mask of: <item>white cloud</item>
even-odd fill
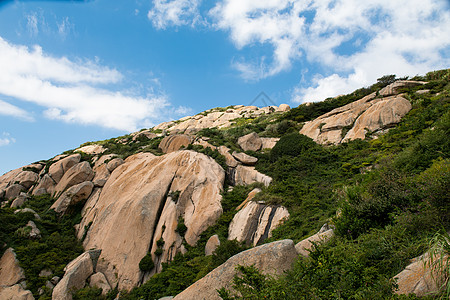
[[[293,62],[303,58],[309,63],[316,64],[329,75],[322,77],[314,76],[313,87],[298,86],[294,89],[293,100],[298,102],[322,100],[327,97],[348,92],[362,85],[373,83],[378,77],[388,73],[400,75],[413,75],[437,68],[446,68],[450,63],[450,13],[448,1],[440,0],[404,0],[400,1],[382,0],[307,0],[303,1],[297,0],[223,0],[218,2],[210,12],[217,29],[229,32],[232,41],[238,49],[258,45],[269,45],[273,47],[272,58],[263,57],[249,62],[244,58],[234,59],[233,64],[245,79],[259,80],[290,69]],[[346,52],[341,53],[343,47]]]
[[[44,116],[51,119],[62,120],[67,122],[101,126],[114,129],[130,131],[135,130],[144,124],[156,124],[165,114],[161,111],[173,109],[164,96],[149,95],[144,97],[134,95],[128,92],[107,90],[106,86],[120,83],[124,76],[117,70],[102,66],[97,63],[89,61],[81,62],[74,62],[64,57],[57,58],[44,54],[40,47],[29,48],[8,43],[0,37],[0,93],[19,100],[33,103],[45,108]],[[20,111],[16,111],[16,117]]]
[[[164,29],[169,26],[176,26],[189,25],[193,26],[204,22],[200,15],[198,8],[202,0],[153,0],[154,7],[148,12],[148,17],[152,22],[155,27],[159,29]]]
[[[58,34],[64,39],[70,32],[74,30],[74,24],[70,21],[68,17],[66,17],[62,19],[61,22],[57,22]]]
[[[2,137],[0,137],[0,147],[2,146],[6,146],[16,142],[16,140],[10,136],[10,134],[6,132],[3,132]]]
[[[26,16],[27,20],[27,29],[30,35],[35,36],[39,33],[38,22],[37,16],[36,13],[34,13]]]
[[[0,100],[0,115],[12,116],[26,121],[32,121],[34,120],[32,116],[26,111],[22,109],[7,102]]]

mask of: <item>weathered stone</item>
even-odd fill
[[[95,187],[103,187],[108,179],[110,177],[111,173],[107,168],[107,164],[101,164],[100,166],[94,167],[95,175],[92,181]]]
[[[44,269],[40,271],[39,276],[40,277],[48,277],[52,275],[53,274],[52,270],[48,269]]]
[[[60,277],[56,276],[53,276],[50,280],[51,283],[55,285],[60,281]]]
[[[85,252],[69,263],[64,269],[65,273],[62,279],[58,283],[53,290],[52,295],[52,300],[72,300],[72,292],[77,290],[83,288],[87,279],[94,273],[95,269],[95,265],[99,254],[99,250],[90,250]]]
[[[313,250],[313,243],[323,243],[328,241],[334,234],[334,230],[332,229],[328,229],[330,230],[320,232],[320,231],[312,236],[305,239],[296,244],[295,247],[297,253],[305,257],[309,256],[310,251]]]
[[[21,192],[27,190],[22,185],[18,184],[13,184],[9,186],[8,186],[5,191],[5,197],[7,200],[11,200],[17,197]]]
[[[181,293],[177,295],[174,299],[185,300],[202,300],[200,299],[208,300],[221,299],[216,290],[223,287],[227,289],[231,289],[233,277],[237,274],[236,267],[238,265],[248,266],[253,265],[264,274],[273,275],[280,275],[285,271],[291,268],[292,264],[297,256],[292,240],[282,240],[259,246],[242,252],[230,258],[223,264],[212,271],[204,277],[193,284]]]
[[[387,96],[399,94],[402,88],[408,87],[412,87],[425,84],[426,84],[426,82],[418,81],[416,81],[398,80],[381,89],[378,94],[382,96]]]
[[[284,112],[288,111],[290,110],[290,106],[286,104],[280,104],[277,110],[277,111]]]
[[[429,253],[425,253],[424,255],[414,258],[406,268],[394,277],[398,286],[397,294],[408,294],[412,293],[420,297],[428,295],[434,295],[440,292],[440,288],[444,282],[445,278],[444,274],[439,272],[437,268],[433,268],[433,262],[431,262]],[[435,262],[440,259],[440,257],[436,257]],[[444,261],[445,266],[445,260],[448,260],[448,256]]]
[[[111,289],[111,287],[108,282],[104,274],[100,272],[97,272],[91,276],[89,280],[89,285],[92,287],[102,288],[102,295],[106,295]]]
[[[261,149],[272,149],[276,144],[279,140],[279,138],[262,138],[261,137],[262,145]]]
[[[249,185],[256,182],[260,182],[264,184],[265,186],[269,186],[272,180],[272,178],[257,171],[254,167],[238,165],[235,169],[232,175],[232,180],[235,186],[236,185]]]
[[[194,245],[203,231],[216,222],[222,212],[221,201],[221,193],[226,173],[212,158],[197,152],[184,150],[158,156],[148,153],[141,153],[128,157],[123,164],[116,168],[102,190],[98,198],[89,199],[85,206],[89,206],[83,212],[83,218],[77,236],[84,235],[84,228],[90,227],[84,241],[84,247],[103,249],[98,268],[106,277],[111,286],[118,284],[119,289],[130,289],[138,284],[142,277],[138,264],[151,248],[152,254],[156,249],[156,241],[162,237],[164,241],[163,253],[158,260],[154,259],[156,266],[162,261],[170,259],[178,252],[182,252],[182,239],[175,230],[180,217],[184,219],[184,223],[187,228],[184,238],[189,245]]]
[[[107,167],[107,168],[109,172],[113,172],[116,168],[124,163],[123,159],[119,158],[115,158],[108,162]]]
[[[22,168],[18,168],[18,169],[13,170],[6,173],[1,176],[0,177],[0,190],[6,190],[6,188],[10,185],[15,183],[15,182],[14,178],[19,174],[22,172]]]
[[[1,189],[0,192],[0,199],[3,199],[5,195],[5,190]]]
[[[272,231],[282,223],[286,219],[290,216],[287,209],[281,206],[270,206],[263,203],[258,203],[251,200],[247,205],[234,216],[229,226],[228,237],[229,241],[235,239],[240,242],[245,242],[254,246],[261,243],[266,239],[271,237]]]
[[[251,166],[255,165],[258,160],[258,159],[252,156],[248,155],[244,153],[234,151],[232,154],[233,157],[239,161],[246,165],[251,165]]]
[[[33,209],[29,208],[24,208],[22,209],[18,209],[14,211],[14,214],[21,213],[28,213],[28,212],[33,214],[35,218],[35,219],[40,220],[41,220],[41,218]]]
[[[25,279],[25,274],[22,268],[20,267],[14,251],[12,248],[8,248],[1,257],[0,262],[0,287],[5,286],[11,286]]]
[[[89,181],[86,181],[79,184],[73,186],[68,189],[55,201],[51,207],[54,210],[59,213],[65,213],[68,208],[79,203],[84,200],[88,199],[94,187],[93,183]]]
[[[144,137],[148,139],[152,139],[158,137],[158,134],[153,133],[151,130],[144,130],[139,132],[138,132],[134,135],[132,139],[133,141],[139,138]]]
[[[21,192],[12,203],[10,207],[13,208],[17,208],[22,206],[28,199],[28,195],[25,193]]]
[[[174,135],[171,135],[164,138],[162,140],[159,145],[159,147],[162,151],[164,153],[168,153],[173,152],[179,150],[182,146],[187,147],[188,145],[192,143],[192,137],[188,135],[182,134],[178,134]]]
[[[32,193],[32,194],[37,196],[38,195],[46,194],[47,193],[52,194],[56,185],[56,183],[49,174],[45,174],[41,179],[39,182],[39,183],[34,189]]]
[[[55,183],[59,183],[65,172],[66,172],[72,167],[78,163],[80,162],[81,156],[80,154],[76,154],[69,156],[58,161],[52,164],[49,169],[48,173],[55,182]]]
[[[3,289],[0,288],[0,299],[5,300],[34,300],[33,294],[28,290],[23,289],[21,285],[17,284]]]
[[[83,153],[94,155],[103,153],[106,150],[103,146],[94,144],[93,145],[89,145],[76,149],[75,152],[85,152]]]
[[[262,146],[262,142],[260,138],[257,133],[253,132],[251,133],[246,135],[239,138],[237,142],[240,147],[245,151],[256,151],[260,150]]]
[[[225,157],[226,163],[229,167],[235,167],[240,163],[229,153],[230,149],[225,146],[219,146],[218,149],[219,153]]]
[[[30,227],[31,229],[32,230],[28,233],[28,237],[32,239],[39,239],[41,238],[41,234],[40,230],[39,230],[34,222],[30,220],[27,224],[26,227]]]
[[[208,239],[208,240],[205,246],[205,256],[207,256],[212,255],[217,248],[219,245],[220,247],[220,240],[217,234],[212,236]]]
[[[30,187],[38,181],[39,177],[35,172],[29,171],[24,171],[20,173],[14,178],[14,181],[21,185],[26,189],[28,190]]]
[[[55,188],[56,195],[60,194],[68,188],[86,181],[91,181],[94,177],[94,172],[90,166],[88,162],[84,161],[75,165],[68,170],[61,179]]]

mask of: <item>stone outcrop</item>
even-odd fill
[[[33,239],[40,239],[41,237],[41,233],[40,231],[34,222],[30,220],[27,224],[27,225],[25,226],[30,228],[30,230],[28,234],[28,238]]]
[[[33,190],[32,194],[35,195],[40,195],[45,194],[47,193],[52,194],[56,185],[56,183],[49,174],[45,174],[41,179],[39,182],[39,183]]]
[[[347,141],[357,139],[364,139],[367,132],[373,133],[387,129],[398,123],[411,109],[411,105],[409,101],[400,96],[394,96],[383,98],[377,98],[375,92],[356,101],[335,109],[311,121],[305,123],[300,133],[312,138],[316,142],[322,144],[337,144]]]
[[[14,214],[21,213],[31,213],[33,214],[35,219],[37,220],[41,220],[41,217],[32,209],[28,208],[24,208],[22,209],[18,209],[14,211]]]
[[[77,149],[73,152],[83,152],[87,154],[95,155],[100,154],[106,151],[106,150],[103,146],[96,144],[92,144],[94,145],[88,145]]]
[[[7,200],[11,200],[17,197],[22,191],[26,191],[25,187],[19,184],[13,184],[9,186],[8,186],[5,191],[5,197]]]
[[[94,191],[82,210],[83,218],[78,228],[78,236],[86,234],[83,247],[89,248],[103,249],[97,270],[103,272],[111,286],[118,284],[119,289],[130,289],[138,284],[142,277],[139,267],[139,262],[150,250],[156,264],[172,259],[177,252],[183,251],[182,243],[183,237],[189,244],[194,245],[202,232],[215,222],[222,213],[221,194],[225,176],[224,171],[212,158],[196,152],[184,150],[158,156],[148,153],[141,153],[128,157],[125,162],[114,170],[102,190]],[[154,253],[157,247],[156,243],[161,237],[164,242],[162,255],[157,258]],[[182,238],[176,231],[180,219],[188,229]],[[90,229],[84,234],[84,228]]]
[[[311,250],[312,252],[314,244],[315,243],[323,243],[328,241],[334,234],[334,229],[325,224],[319,231],[319,232],[301,241],[295,245],[295,250],[296,248],[297,253],[305,257],[308,257]]]
[[[412,259],[410,264],[402,271],[394,277],[398,286],[397,294],[404,294],[406,295],[412,293],[420,297],[437,294],[440,290],[440,288],[444,282],[444,277],[442,273],[439,273],[437,269],[433,268],[433,262],[430,263],[430,256],[428,252],[423,255]],[[438,256],[435,261],[441,258]]]
[[[193,284],[181,293],[174,297],[174,300],[202,300],[200,299],[208,300],[221,299],[216,290],[222,288],[230,289],[232,285],[232,280],[237,273],[236,266],[241,265],[248,266],[253,265],[264,274],[275,275],[280,275],[285,271],[291,268],[292,263],[298,257],[292,240],[282,240],[262,245],[242,252],[232,257],[204,277]]]
[[[257,133],[253,132],[252,133],[239,137],[237,142],[240,147],[245,151],[256,151],[260,150],[262,146],[262,142],[260,137],[259,137]]]
[[[29,198],[28,194],[23,192],[20,192],[20,193],[14,200],[11,204],[11,208],[16,208],[20,207],[25,204],[25,203]]]
[[[108,282],[106,278],[103,273],[98,272],[94,274],[89,278],[89,285],[92,287],[102,288],[102,295],[106,295],[111,289],[111,287]]]
[[[17,284],[12,286],[3,288],[0,287],[0,299],[5,300],[33,300],[35,299],[33,295],[30,290],[26,290],[19,284]]]
[[[282,104],[278,107],[275,106],[259,108],[255,106],[248,106],[238,105],[230,107],[226,109],[220,108],[211,109],[194,116],[188,116],[176,121],[164,122],[154,127],[153,130],[161,130],[172,134],[177,133],[194,134],[199,131],[206,128],[224,128],[233,125],[237,119],[244,118],[255,118],[261,115],[287,111],[291,108],[286,104]]]
[[[379,95],[384,96],[384,97],[398,94],[401,92],[402,88],[411,87],[426,84],[427,82],[420,81],[416,81],[398,80],[381,89],[379,92]]]
[[[23,270],[20,266],[13,249],[12,248],[8,248],[1,257],[0,262],[0,288],[2,287],[11,286],[25,279],[25,274]]]
[[[73,166],[65,172],[63,176],[55,188],[55,194],[58,195],[67,189],[73,186],[81,183],[87,181],[91,181],[94,177],[94,172],[88,162],[84,161],[77,164]]]
[[[220,152],[219,153],[225,157],[226,163],[229,167],[235,168],[239,163],[229,152],[231,150],[225,146],[221,146],[216,149]]]
[[[258,160],[258,159],[252,156],[248,155],[244,153],[234,151],[232,154],[233,157],[245,165],[249,165],[251,166],[255,165]]]
[[[175,135],[171,135],[166,137],[162,139],[159,145],[159,147],[162,151],[164,153],[168,153],[173,152],[178,150],[182,147],[187,147],[193,141],[191,136],[183,134],[177,134]]]
[[[52,210],[53,208],[56,212],[64,214],[68,208],[77,204],[87,199],[90,195],[94,187],[93,183],[89,181],[86,181],[79,184],[73,186],[68,189],[55,201],[51,207]]]
[[[217,248],[219,245],[220,247],[220,240],[217,234],[212,236],[208,239],[208,240],[205,246],[205,256],[207,256],[212,255]]]
[[[261,140],[262,144],[261,149],[272,149],[276,144],[279,140],[279,138],[261,138]]]
[[[59,160],[53,163],[49,168],[48,174],[49,174],[51,178],[56,182],[54,183],[59,183],[65,172],[66,172],[72,167],[78,163],[79,163],[81,159],[81,155],[79,154],[75,154]]]
[[[27,190],[34,184],[38,181],[39,177],[35,172],[29,171],[22,171],[24,172],[20,172],[14,179],[14,181],[21,185]]]
[[[229,226],[228,235],[228,239],[231,240],[235,239],[240,242],[244,242],[247,244],[255,246],[261,243],[266,239],[271,237],[272,231],[281,224],[285,220],[289,217],[289,212],[282,206],[276,206],[250,201],[234,216]]]
[[[64,270],[65,272],[63,277],[58,283],[53,290],[52,295],[53,300],[72,300],[72,292],[84,287],[87,279],[95,272],[97,261],[100,254],[100,250],[90,250],[85,252],[72,261],[66,266]]]
[[[264,184],[265,186],[269,186],[272,181],[272,178],[257,171],[254,167],[238,165],[233,171],[231,175],[231,181],[232,181],[234,185],[249,185],[256,182],[260,182]]]

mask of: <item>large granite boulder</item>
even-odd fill
[[[237,142],[240,147],[245,151],[256,151],[260,150],[262,146],[262,142],[260,137],[259,137],[257,133],[253,132],[252,133],[239,137]]]
[[[166,137],[162,139],[159,145],[159,147],[162,151],[164,153],[168,153],[173,152],[178,150],[182,147],[186,147],[190,144],[191,144],[193,140],[191,136],[183,134],[178,134],[174,135],[171,135]]]
[[[80,154],[73,154],[73,155],[66,157],[55,162],[51,165],[50,165],[48,173],[55,182],[57,183],[60,181],[64,174],[66,172],[73,166],[80,162],[81,156]]]
[[[239,165],[232,171],[231,176],[231,181],[232,181],[234,185],[249,185],[253,183],[258,182],[262,183],[266,186],[269,186],[272,181],[272,178],[266,175],[259,172],[255,169],[255,167]]]
[[[162,262],[172,259],[175,254],[183,251],[183,238],[189,245],[194,245],[203,231],[216,222],[222,213],[221,194],[226,173],[212,158],[197,152],[184,150],[158,156],[148,153],[141,153],[128,157],[125,162],[114,170],[100,193],[95,190],[82,211],[83,219],[79,226],[78,236],[85,235],[84,244],[86,249],[94,248],[103,249],[97,270],[103,272],[111,286],[118,284],[119,289],[131,289],[141,281],[143,274],[139,269],[139,261],[150,251],[157,266]],[[154,253],[159,247],[157,241],[163,239],[162,254],[156,257]],[[186,232],[181,236],[177,230],[181,221],[186,227]]]
[[[301,255],[305,257],[309,256],[309,253],[313,250],[314,244],[324,243],[331,239],[334,235],[334,229],[326,224],[319,230],[319,232],[301,241],[295,245],[296,251]]]
[[[249,165],[251,166],[255,165],[258,160],[258,159],[254,157],[241,152],[236,152],[235,150],[232,154],[233,157],[245,165]]]
[[[89,181],[86,181],[79,184],[73,186],[68,189],[55,201],[51,207],[52,210],[53,208],[56,212],[64,214],[68,208],[77,204],[87,199],[90,195],[94,187],[93,183]]]
[[[65,172],[63,176],[55,188],[55,194],[58,195],[63,192],[67,189],[73,186],[81,183],[87,181],[91,181],[94,177],[94,172],[88,162],[84,161],[77,164],[73,166]]]
[[[0,287],[5,286],[11,286],[25,279],[25,274],[22,268],[20,267],[14,251],[12,248],[8,248],[1,257],[0,262]]]
[[[379,92],[379,95],[384,96],[389,96],[399,94],[403,88],[412,87],[425,84],[428,82],[416,81],[398,80],[381,89]]]
[[[175,297],[174,300],[216,300],[221,300],[216,290],[223,287],[227,289],[231,289],[233,277],[237,274],[236,266],[240,265],[247,266],[253,265],[264,274],[273,275],[280,275],[285,271],[291,268],[292,264],[297,256],[294,245],[293,240],[282,240],[262,245],[242,252],[237,254],[196,282]]]
[[[0,299],[3,300],[33,300],[35,299],[33,295],[30,290],[25,290],[20,284],[16,284],[14,285],[9,287],[5,287],[5,288],[0,287]]]

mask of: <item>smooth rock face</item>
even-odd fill
[[[239,138],[237,142],[240,147],[245,151],[256,151],[260,150],[262,146],[262,142],[260,137],[254,132],[251,133],[246,135]]]
[[[159,147],[162,151],[164,153],[168,153],[173,152],[179,150],[182,146],[186,147],[193,142],[191,136],[183,134],[178,134],[176,135],[171,135],[164,138],[162,140],[159,145]]]
[[[252,156],[248,155],[244,153],[234,151],[232,154],[233,157],[239,161],[246,165],[251,165],[251,166],[255,165],[258,160],[258,159]]]
[[[296,244],[295,247],[297,253],[305,257],[308,257],[310,252],[311,251],[313,247],[313,243],[322,243],[326,242],[334,235],[334,231],[333,229],[329,229],[329,230],[323,232],[319,232],[314,235],[303,240]]]
[[[235,170],[233,176],[232,180],[234,183],[234,185],[249,185],[256,182],[260,182],[264,184],[265,186],[269,186],[272,180],[272,178],[257,171],[254,167],[238,165]]]
[[[53,193],[54,189],[56,185],[55,181],[52,178],[49,174],[45,174],[41,179],[39,182],[39,183],[34,189],[32,193],[34,195],[40,195],[48,193],[50,194]]]
[[[114,170],[98,197],[90,198],[86,204],[88,208],[82,212],[83,218],[79,228],[84,230],[85,226],[92,222],[84,242],[84,247],[102,249],[98,270],[104,273],[112,287],[118,283],[119,289],[130,289],[138,284],[142,276],[138,264],[151,248],[152,253],[156,250],[156,241],[162,237],[164,241],[163,253],[160,260],[169,259],[181,250],[181,238],[175,231],[179,217],[182,217],[187,228],[184,238],[188,244],[194,245],[202,232],[215,222],[222,213],[221,200],[221,193],[225,177],[224,171],[212,158],[197,152],[184,150],[170,153],[162,156],[155,156],[149,153],[141,153],[128,157],[125,162]],[[173,195],[180,191],[177,200]],[[78,235],[83,234],[79,230]],[[165,225],[164,234],[162,229]]]
[[[220,247],[220,240],[217,234],[212,236],[208,239],[208,240],[205,246],[205,256],[207,256],[212,255],[217,248],[219,245]]]
[[[76,149],[75,152],[83,152],[89,154],[100,154],[107,150],[106,149],[100,145],[95,145],[95,144],[93,145],[89,145]]]
[[[22,192],[15,198],[16,199],[12,202],[11,207],[13,208],[17,208],[23,205],[28,199],[28,195],[26,193]]]
[[[24,171],[20,173],[14,178],[14,181],[23,186],[24,188],[28,190],[31,186],[39,180],[39,175],[31,171]]]
[[[248,266],[253,265],[264,274],[275,275],[279,275],[290,268],[297,256],[292,240],[282,240],[262,245],[242,252],[230,258],[223,264],[212,271],[204,277],[193,284],[181,293],[177,295],[174,299],[181,300],[208,300],[221,299],[216,290],[224,287],[229,290],[232,285],[232,281],[237,272],[235,268],[238,265]]]
[[[90,166],[88,162],[84,161],[75,165],[68,170],[63,176],[60,181],[55,188],[55,192],[58,196],[58,194],[73,186],[86,181],[91,181],[94,177],[94,172]]]
[[[12,286],[4,288],[4,289],[0,288],[0,299],[5,300],[33,300],[35,299],[32,294],[30,290],[24,290],[22,286],[19,284],[17,284]]]
[[[57,201],[50,207],[59,213],[65,213],[68,208],[84,200],[88,199],[94,187],[93,183],[89,181],[84,182],[71,187],[67,190],[59,197]]]
[[[383,88],[379,91],[379,95],[384,96],[396,95],[397,94],[401,91],[401,88],[408,87],[412,87],[420,85],[426,84],[426,82],[418,81],[413,81],[399,80]]]
[[[408,294],[413,293],[420,297],[428,295],[432,295],[438,293],[444,281],[444,277],[443,274],[438,272],[430,267],[430,263],[429,261],[430,257],[428,253],[413,259],[409,265],[401,272],[394,277],[398,285],[397,294]]]
[[[231,240],[235,239],[240,242],[245,242],[254,246],[261,243],[266,239],[271,237],[271,232],[290,216],[287,209],[281,206],[270,206],[263,203],[258,203],[250,200],[247,205],[236,214],[230,224],[228,234],[228,239]]]
[[[106,278],[103,273],[99,272],[97,272],[91,276],[89,280],[89,285],[92,287],[102,288],[102,295],[106,295],[111,289],[111,287],[108,282]]]
[[[272,149],[276,144],[279,140],[279,138],[261,138],[262,144],[261,149]]]
[[[11,286],[19,282],[25,278],[25,274],[23,270],[20,266],[13,249],[12,248],[8,248],[1,257],[0,262],[0,287],[5,286]]]
[[[76,154],[69,156],[58,161],[52,164],[49,169],[48,173],[55,182],[58,183],[61,179],[63,177],[64,173],[68,171],[71,167],[80,162],[81,156],[80,154]]]
[[[52,300],[72,300],[72,292],[77,290],[83,288],[87,279],[94,273],[95,269],[95,263],[98,258],[99,252],[98,250],[90,250],[85,252],[79,256],[67,265],[64,269],[65,273],[62,279],[58,283],[53,290],[52,295]]]
[[[235,168],[239,163],[229,152],[231,150],[225,146],[221,146],[216,149],[220,152],[219,153],[225,157],[226,163],[229,167]]]
[[[8,201],[9,200],[16,198],[21,192],[27,190],[22,185],[18,184],[11,184],[5,191],[5,197]]]
[[[123,159],[119,158],[115,158],[108,162],[107,167],[107,168],[109,172],[113,172],[116,168],[124,163]]]

